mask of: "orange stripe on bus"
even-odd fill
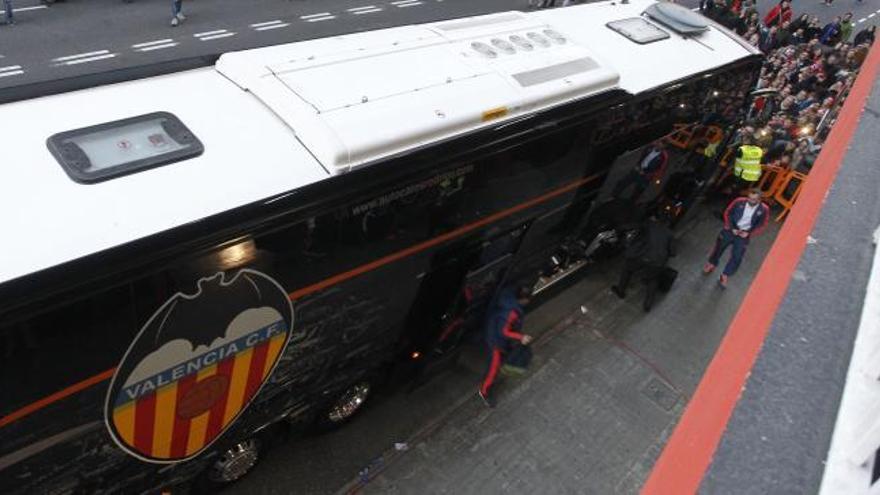
[[[880,67],[880,44],[874,44],[835,124],[790,214],[760,268],[697,388],[641,491],[643,495],[689,494],[697,492],[740,396],[778,308],[782,301],[826,197],[846,153],[847,148],[856,130],[859,119]]]
[[[449,232],[363,265],[303,288],[295,290],[288,295],[291,300],[295,300],[390,263],[448,241],[496,221],[559,196],[598,179],[603,174],[598,174],[580,179],[542,195]],[[116,368],[114,367],[28,405],[0,418],[0,428],[31,414],[49,405],[101,382],[112,378]]]
[[[316,283],[294,291],[289,294],[290,299],[295,300],[307,295],[337,284],[354,277],[381,267],[403,258],[430,248],[526,209],[573,190],[598,178],[601,174],[591,176],[581,179],[510,208],[488,216],[482,219],[410,247],[378,259],[345,272],[338,274]]]
[[[23,407],[7,415],[0,418],[0,428],[31,414],[49,405],[92,386],[96,384],[111,379],[116,368],[112,368],[52,394],[44,398]]]

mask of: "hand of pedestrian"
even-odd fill
[[[740,230],[738,234],[741,238],[746,238],[749,236],[749,232],[747,231]]]
[[[533,338],[529,335],[523,335],[521,342],[523,345],[527,345],[532,342]]]

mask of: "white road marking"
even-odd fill
[[[868,18],[872,18],[876,16],[878,14],[874,13],[871,13],[873,14],[868,15]]]
[[[322,13],[314,14],[302,16],[300,16],[300,19],[306,20],[308,19],[322,17],[336,17],[334,16],[328,12],[324,12]]]
[[[40,5],[38,6],[31,6],[27,7],[13,8],[13,13],[42,9],[46,9],[48,7],[45,5]],[[5,14],[5,10],[0,10],[0,14]]]
[[[272,25],[280,24],[283,22],[280,20],[272,20],[274,21],[269,21],[251,24],[250,23],[250,27],[255,28]]]
[[[74,59],[85,57],[89,57],[97,55],[101,55],[109,53],[109,50],[99,50],[101,51],[90,52],[77,54],[68,56],[60,57],[51,60],[54,62],[62,62]]]
[[[24,74],[24,70],[19,70],[15,71],[5,72],[0,72],[0,78],[10,76],[12,76]]]
[[[353,12],[354,15],[359,15],[373,13],[377,12],[381,12],[383,10],[380,8],[372,8],[374,9],[355,11],[357,12]]]
[[[370,5],[368,6],[364,6],[346,9],[350,12],[354,12],[362,10],[367,10],[374,9],[377,7],[374,5]]]
[[[421,5],[423,2],[416,0],[405,0],[407,1],[392,2],[396,7],[401,8],[402,8]]]
[[[173,39],[161,39],[163,40],[158,40],[131,45],[131,47],[136,49],[141,48],[147,47],[155,45],[160,45],[169,43],[173,42]]]
[[[226,33],[228,31],[225,29],[219,29],[221,30],[217,30],[199,33],[193,34],[194,37],[198,37],[209,36],[222,33]]]
[[[274,24],[266,26],[259,27],[253,28],[258,31],[262,31],[286,27],[290,25],[289,23],[281,23],[279,24]]]
[[[222,38],[233,36],[237,33],[234,32],[224,32],[226,33],[222,33],[214,35],[209,36],[205,36],[198,38],[202,41],[205,41]]]
[[[173,47],[178,45],[180,43],[175,42],[171,43],[170,43],[145,47],[137,50],[141,52],[145,52]]]
[[[110,54],[107,54],[93,57],[77,59],[68,61],[63,63],[63,65],[74,65],[94,61],[111,58],[115,57],[117,55],[114,53]]]
[[[862,18],[858,20],[858,23],[862,23],[866,21],[866,18]]]
[[[306,19],[306,22],[317,22],[329,20],[334,19],[337,17],[333,15],[329,15],[331,16]]]
[[[17,65],[12,65],[14,66],[10,66],[0,67],[0,72],[16,70],[21,69],[21,66]]]

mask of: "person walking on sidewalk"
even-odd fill
[[[3,0],[4,10],[4,20],[0,25],[14,25],[15,23],[14,19],[13,12],[12,0]]]
[[[172,0],[172,15],[171,26],[175,27],[185,20],[186,18],[182,12],[182,0]]]
[[[623,267],[618,284],[611,287],[611,291],[621,299],[625,298],[628,284],[633,274],[640,272],[644,277],[646,284],[646,291],[643,308],[646,313],[653,306],[661,275],[667,264],[669,257],[674,256],[673,235],[668,225],[668,216],[652,213],[633,244],[627,248]]]
[[[528,304],[531,298],[531,292],[530,288],[524,286],[517,288],[506,288],[502,290],[489,312],[487,320],[486,338],[490,353],[489,367],[478,392],[483,401],[490,407],[494,407],[495,401],[491,394],[493,383],[503,362],[505,355],[509,353],[517,342],[527,346],[532,340],[531,336],[521,333],[524,307]]]
[[[761,191],[757,189],[751,189],[746,197],[737,198],[730,202],[723,215],[724,226],[717,238],[708,260],[703,269],[703,274],[709,274],[714,271],[727,247],[732,246],[731,256],[719,278],[718,284],[723,288],[727,287],[729,277],[735,274],[741,263],[751,238],[758,235],[767,225],[769,218],[769,206],[761,200]]]

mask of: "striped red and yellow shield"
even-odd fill
[[[137,344],[145,340],[139,335],[117,372],[109,393],[106,407],[108,427],[120,446],[141,459],[153,462],[174,462],[190,458],[200,453],[223,433],[248,405],[266,381],[278,361],[289,338],[292,315],[286,293],[278,286],[287,308],[280,307],[277,300],[267,305],[262,299],[257,306],[249,301],[237,308],[228,302],[229,296],[248,296],[247,292],[220,290],[218,303],[227,304],[218,311],[216,337],[207,345],[197,345],[185,339],[173,338],[151,348],[139,349]],[[178,294],[157,311],[142,332],[151,335],[175,334],[174,326],[168,323],[171,318],[191,320]],[[160,331],[154,332],[153,324],[156,320],[162,322]],[[199,304],[196,312],[204,315],[204,304]],[[195,296],[186,296],[187,301],[192,301]],[[258,291],[265,300],[265,291]],[[157,342],[148,337],[145,342]]]

